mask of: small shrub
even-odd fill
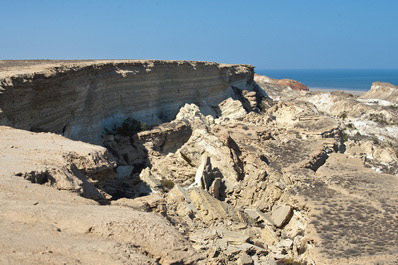
[[[341,131],[341,138],[343,143],[347,142],[349,139],[349,137],[347,133],[343,131],[342,133]]]
[[[123,121],[117,128],[116,124],[112,129],[105,128],[104,130],[105,134],[116,135],[116,134],[124,136],[130,136],[142,131],[148,130],[152,129],[150,128],[152,127],[143,122],[142,122],[129,117]]]
[[[173,181],[169,179],[163,179],[160,181],[162,186],[167,190],[171,190],[174,186],[175,185]]]
[[[372,137],[372,140],[375,145],[379,145],[380,143],[379,139],[376,137]]]
[[[388,123],[385,119],[385,117],[381,114],[376,114],[372,113],[369,115],[369,119],[381,125],[388,125]]]
[[[394,110],[398,110],[398,105],[394,105],[396,104],[389,106],[390,109]]]
[[[141,131],[149,130],[151,128],[146,123],[139,121],[136,120],[129,117],[125,120],[123,122],[120,127],[116,128],[116,132],[121,135],[128,136],[135,134]]]
[[[338,116],[340,118],[344,120],[348,117],[347,116],[346,112],[344,112]]]
[[[266,112],[267,110],[273,106],[273,104],[272,100],[270,100],[266,98],[262,98],[260,104],[258,105],[260,112]]]

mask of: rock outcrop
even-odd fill
[[[113,168],[117,165],[109,151],[105,148],[100,146],[96,146],[81,142],[73,141],[61,136],[50,133],[35,133],[4,126],[0,126],[0,151],[1,149],[0,162],[1,166],[0,177],[16,176],[25,178],[33,183],[46,184],[54,186],[61,190],[67,190],[76,192],[85,197],[100,201],[104,199],[103,195],[93,186],[114,177]]]
[[[379,104],[388,104],[388,102],[397,103],[398,103],[398,86],[396,86],[390,83],[382,82],[374,82],[372,85],[370,90],[359,98],[366,99],[372,99],[384,101],[388,101],[386,102],[382,102]]]
[[[0,197],[1,201],[0,212],[0,228],[2,232],[0,236],[0,264],[141,264],[190,264],[202,258],[179,231],[160,215],[154,212],[145,212],[132,208],[127,205],[116,206],[103,206],[65,191],[58,191],[52,188],[41,185],[27,185],[26,181],[13,177],[0,177]]]
[[[368,264],[398,264],[398,234],[396,230],[398,193],[398,109],[392,98],[383,93],[359,98],[345,93],[317,93],[293,90],[287,86],[269,83],[257,75],[255,84],[247,83],[248,66],[228,66],[234,72],[229,81],[219,86],[214,93],[208,90],[210,99],[193,101],[188,97],[176,98],[173,102],[185,101],[167,121],[153,127],[130,118],[115,127],[103,131],[100,140],[103,147],[72,140],[53,133],[31,132],[0,125],[0,230],[0,263],[53,264],[57,263],[108,264]],[[140,90],[133,84],[134,77],[140,85],[169,80],[164,76],[155,82],[149,74],[122,72],[120,79],[126,82],[125,92]],[[113,77],[115,66],[120,67],[123,63],[80,62],[76,70],[66,68],[74,74],[87,68],[109,69]],[[204,87],[204,72],[223,71],[220,65],[206,64],[198,67],[203,76],[196,79]],[[165,62],[173,71],[177,62]],[[187,84],[187,92],[199,85]],[[183,70],[194,64],[180,63]],[[107,82],[102,75],[98,75],[98,81]],[[235,85],[241,81],[246,84],[239,88]],[[236,71],[243,67],[241,78]],[[2,117],[15,117],[4,112]],[[130,102],[141,104],[138,98]],[[126,103],[125,109],[134,109]],[[230,89],[231,97],[226,98]]]
[[[259,75],[255,75],[256,82],[259,82],[272,84],[276,85],[289,87],[294,90],[301,91],[309,91],[309,88],[305,85],[295,80],[289,79],[275,79],[267,76]]]
[[[0,124],[33,131],[45,131],[57,133],[61,133],[69,138],[94,143],[99,143],[101,134],[104,128],[111,128],[129,117],[152,124],[157,124],[168,121],[174,118],[180,107],[187,103],[194,103],[206,110],[216,106],[233,93],[232,87],[251,90],[253,75],[253,67],[248,65],[230,65],[207,62],[181,61],[134,60],[119,60],[115,61],[66,61],[54,62],[50,61],[13,63],[5,61],[0,66]]]

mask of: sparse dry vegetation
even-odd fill
[[[105,129],[105,134],[114,135],[118,134],[124,136],[130,136],[142,131],[149,130],[151,129],[151,126],[143,122],[136,120],[132,118],[129,117],[123,121],[119,126],[115,125],[112,129]]]

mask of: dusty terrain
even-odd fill
[[[102,131],[91,130],[87,137],[93,137],[98,145],[73,140],[61,135],[57,120],[46,119],[46,129],[30,131],[13,128],[16,124],[31,124],[33,120],[40,123],[40,115],[28,107],[15,112],[9,101],[18,89],[47,100],[45,113],[51,113],[62,99],[39,94],[51,92],[42,84],[59,84],[53,88],[68,87],[69,98],[73,98],[82,91],[80,85],[66,84],[69,70],[59,79],[53,65],[66,64],[65,69],[81,69],[95,65],[97,78],[104,80],[122,63],[128,69],[149,61],[124,61],[30,62],[0,62],[0,74],[14,81],[0,88],[0,109],[3,118],[0,128],[0,221],[0,264],[398,264],[398,233],[396,229],[398,218],[398,107],[395,96],[397,86],[376,82],[370,91],[361,96],[338,92],[327,93],[298,90],[273,82],[267,82],[268,78],[254,75],[248,66],[190,62],[181,62],[183,82],[173,74],[158,68],[157,79],[145,75],[136,79],[120,75],[115,85],[127,82],[123,89],[115,89],[111,97],[106,91],[113,88],[110,83],[101,92],[102,101],[93,100],[91,107],[110,98],[123,97],[131,89],[138,92],[140,86],[134,86],[135,79],[153,90],[160,90],[165,83],[174,84],[169,91],[188,89],[211,91],[200,104],[185,98],[175,114],[153,126],[135,120],[144,117],[131,110],[142,97],[131,101],[122,108],[131,114],[109,127],[94,119],[85,125]],[[56,73],[38,79],[35,68]],[[155,61],[160,65],[175,67],[176,62]],[[26,97],[21,106],[33,106]],[[228,72],[227,80],[217,69]],[[81,80],[89,73],[80,70]],[[201,77],[210,72],[205,83]],[[86,111],[100,111],[101,106]],[[185,86],[191,77],[193,85]],[[19,84],[15,79],[28,80]],[[104,73],[104,65],[111,65]],[[77,115],[72,121],[81,121]],[[194,70],[191,65],[201,65]]]

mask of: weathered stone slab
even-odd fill
[[[271,216],[270,216],[274,224],[278,227],[282,227],[288,223],[293,214],[293,211],[290,206],[286,205],[284,205],[278,207],[272,211]]]

